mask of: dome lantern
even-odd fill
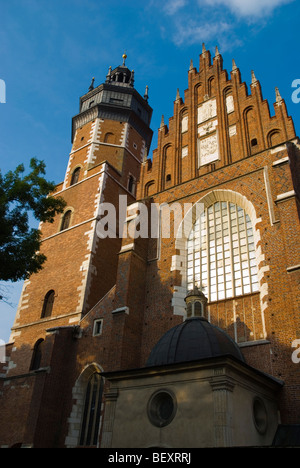
[[[207,305],[207,299],[203,292],[196,286],[191,290],[190,290],[185,298],[186,306],[187,318],[185,319],[189,319],[195,317],[206,317]]]

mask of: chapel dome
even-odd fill
[[[146,364],[147,367],[171,364],[230,355],[239,360],[244,362],[244,358],[238,346],[230,336],[224,331],[218,327],[210,323],[203,317],[196,316],[186,319],[183,323],[178,325],[167,331],[153,348]]]

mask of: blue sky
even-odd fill
[[[22,161],[27,168],[31,156],[45,161],[47,169],[47,178],[57,183],[63,180],[71,146],[71,119],[78,111],[79,97],[87,91],[93,76],[97,86],[103,82],[110,65],[114,67],[122,63],[122,54],[126,50],[127,56],[126,66],[135,70],[135,87],[143,96],[145,85],[149,85],[149,103],[153,108],[152,128],[154,133],[150,155],[157,144],[157,131],[163,113],[166,124],[173,113],[173,105],[178,87],[182,97],[187,85],[187,76],[191,58],[197,70],[203,41],[213,56],[216,44],[223,57],[224,67],[230,72],[233,58],[241,71],[243,81],[250,85],[252,68],[262,85],[263,97],[269,101],[272,116],[276,85],[286,102],[289,114],[293,115],[297,136],[300,132],[300,103],[292,102],[292,82],[300,78],[299,45],[299,33],[300,3],[296,0],[181,0],[149,1],[116,0],[112,2],[100,0],[11,0],[7,2],[0,0],[1,19],[0,40],[0,80],[4,80],[6,87],[6,103],[0,103],[0,168],[3,173],[15,168]],[[6,285],[12,306],[0,302],[0,339],[8,341],[16,310],[22,284]]]

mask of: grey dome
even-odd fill
[[[166,365],[175,363],[184,362],[220,356],[230,355],[244,362],[243,356],[237,344],[224,331],[208,322],[204,317],[193,317],[174,327],[165,333],[152,350],[152,351],[145,366],[151,366]]]

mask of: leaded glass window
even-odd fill
[[[254,292],[259,290],[252,223],[249,217],[242,208],[230,202],[217,202],[204,210],[194,225],[187,242],[187,284],[189,290],[196,286],[201,288],[210,301],[215,301]]]
[[[86,391],[84,409],[83,414],[83,418],[81,427],[80,446],[95,446],[97,445],[99,429],[101,410],[102,397],[103,389],[103,380],[100,374],[95,372],[91,376],[88,383]]]

